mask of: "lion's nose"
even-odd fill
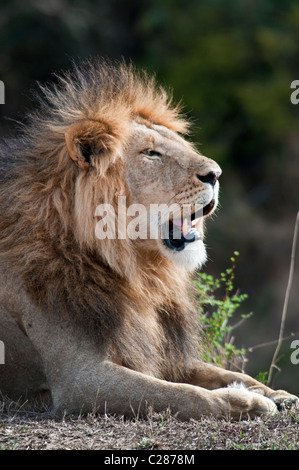
[[[210,184],[213,186],[215,185],[217,181],[221,174],[221,173],[220,169],[219,171],[211,171],[205,175],[200,175],[198,174],[196,175],[198,179],[199,180],[204,183]]]

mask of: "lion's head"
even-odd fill
[[[93,66],[89,64],[90,70],[83,73],[77,70],[76,79],[65,78],[65,87],[72,95],[74,103],[64,96],[63,103],[57,101],[61,119],[65,120],[63,127],[68,155],[78,169],[75,214],[80,242],[104,247],[104,257],[113,264],[115,245],[105,240],[105,232],[100,241],[95,239],[97,216],[105,216],[106,228],[112,228],[110,239],[115,238],[125,246],[130,253],[127,243],[139,250],[155,251],[188,269],[193,269],[203,263],[206,257],[203,241],[203,220],[216,209],[218,198],[218,180],[221,170],[215,162],[199,154],[191,144],[180,134],[187,130],[187,122],[180,116],[178,108],[172,107],[165,92],[156,86],[153,80],[139,75],[130,67],[116,67],[105,64]],[[121,213],[120,200],[127,207],[126,219]],[[113,214],[105,213],[107,202],[112,204]],[[114,264],[115,268],[120,269],[122,262],[118,259]],[[56,89],[55,101],[62,97]],[[48,94],[52,102],[54,94]],[[105,226],[103,218],[101,228]],[[124,238],[129,238],[125,244]],[[102,205],[102,210],[97,208]]]
[[[126,173],[131,195],[132,201],[143,205],[147,208],[150,221],[154,223],[161,225],[156,237],[149,237],[142,243],[150,248],[157,249],[165,256],[189,269],[193,269],[200,266],[205,260],[205,250],[203,242],[203,220],[215,210],[218,200],[218,178],[221,172],[219,166],[211,160],[201,155],[182,137],[177,133],[162,125],[156,125],[152,123],[140,123],[132,122],[132,132],[126,157]],[[155,220],[155,204],[162,210]]]
[[[26,197],[22,196],[22,223],[26,219],[36,237],[43,241],[42,227],[53,240],[59,240],[72,239],[89,252],[97,251],[105,263],[120,274],[133,274],[137,259],[142,267],[142,258],[150,257],[156,260],[168,260],[189,270],[201,265],[206,257],[203,236],[204,219],[216,209],[218,198],[218,180],[221,170],[215,162],[199,154],[183,136],[188,131],[188,123],[180,113],[179,107],[173,106],[166,92],[144,73],[138,73],[130,66],[99,61],[86,63],[60,78],[55,86],[42,87],[45,98],[41,99],[41,108],[33,116],[21,148],[24,159],[24,166],[19,162],[19,182]],[[99,236],[99,224],[105,220],[113,236]],[[114,210],[112,216],[100,211],[108,205]]]

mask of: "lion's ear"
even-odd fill
[[[86,120],[73,125],[65,134],[65,139],[68,152],[72,160],[82,169],[87,169],[90,165],[92,163],[93,157],[98,158],[108,157],[108,153],[113,153],[113,143],[114,139],[107,125],[97,121]]]

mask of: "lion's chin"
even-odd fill
[[[206,262],[207,258],[206,250],[203,241],[200,239],[185,245],[184,249],[179,251],[170,249],[166,246],[164,242],[162,244],[161,250],[164,256],[171,260],[180,266],[191,272],[201,268],[204,263]]]

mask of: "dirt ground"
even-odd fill
[[[61,419],[54,419],[48,411],[30,411],[25,409],[26,405],[22,406],[0,401],[0,450],[130,450],[134,451],[143,450],[159,451],[168,450],[267,450],[299,450],[299,413],[285,410],[270,418],[264,419],[247,420],[236,422],[204,418],[200,421],[181,422],[168,413],[148,415],[146,419],[126,419],[122,417],[90,415],[86,416],[72,416]]]

